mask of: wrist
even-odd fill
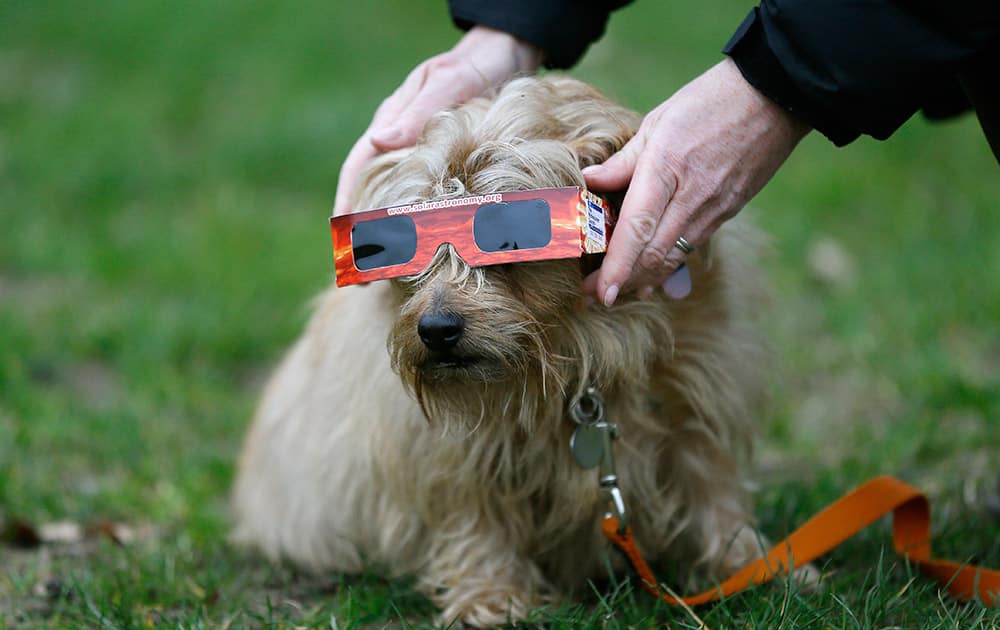
[[[498,55],[504,59],[506,68],[510,75],[535,72],[542,63],[544,58],[544,51],[537,47],[506,32],[480,25],[476,25],[470,29],[456,45],[453,49],[454,53],[475,55],[473,61],[482,62],[484,53],[491,56]]]
[[[718,70],[726,75],[730,85],[738,86],[742,99],[753,112],[757,119],[763,122],[770,128],[785,135],[791,142],[796,143],[812,130],[811,126],[789,110],[768,97],[746,80],[739,68],[732,58],[728,57],[717,65]]]

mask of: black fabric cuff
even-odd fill
[[[626,2],[603,2],[596,0],[581,1],[565,0],[556,1],[524,0],[449,0],[449,7],[455,26],[467,30],[477,24],[503,31],[540,48],[544,51],[544,66],[551,69],[566,69],[576,64],[592,42],[596,41],[603,34],[610,11]]]
[[[838,146],[843,146],[853,141],[860,135],[858,131],[845,127],[814,104],[796,88],[794,81],[786,72],[768,44],[756,6],[748,14],[724,48],[722,52],[733,59],[744,78],[756,89],[768,98],[817,130]]]

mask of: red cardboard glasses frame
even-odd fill
[[[508,263],[581,257],[584,253],[601,253],[605,251],[615,219],[608,202],[580,186],[497,193],[396,206],[331,217],[330,222],[334,253],[337,285],[342,286],[417,274],[428,265],[441,244],[450,243],[466,263],[474,267]],[[549,206],[552,239],[543,247],[486,252],[479,248],[473,236],[473,223],[477,210],[483,206],[530,200],[544,200]],[[359,269],[355,262],[351,235],[355,225],[388,217],[405,215],[412,219],[416,232],[416,253],[406,263],[369,269]]]

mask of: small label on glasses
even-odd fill
[[[601,253],[606,251],[610,219],[607,202],[603,199],[587,191],[581,191],[581,202],[580,207],[581,221],[582,245],[584,253]]]

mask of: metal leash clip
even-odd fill
[[[577,425],[570,439],[570,448],[576,463],[586,470],[599,465],[599,484],[608,496],[613,514],[618,518],[618,533],[624,533],[628,524],[625,506],[616,471],[613,450],[613,443],[620,435],[619,425],[606,421],[604,404],[602,398],[594,387],[588,387],[583,394],[574,401],[570,408],[570,416]]]

